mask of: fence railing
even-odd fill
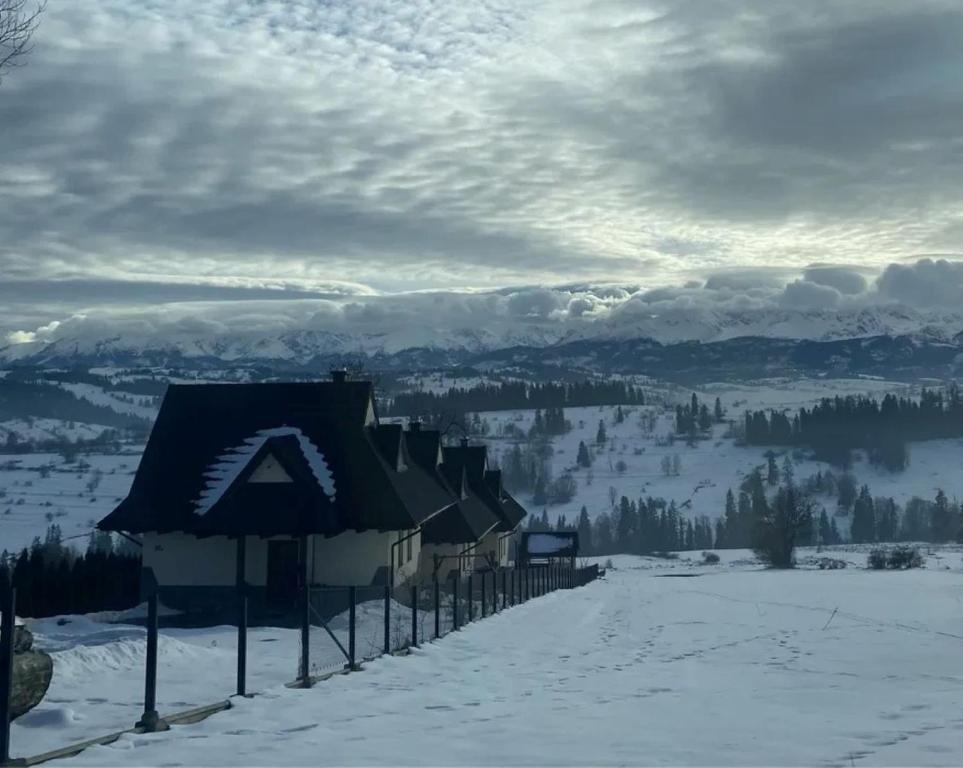
[[[468,574],[453,573],[451,578],[424,584],[404,584],[396,586],[302,586],[292,612],[298,621],[285,620],[283,633],[297,633],[297,660],[291,659],[290,671],[296,674],[294,684],[305,688],[331,674],[359,669],[363,662],[433,641],[461,628],[552,591],[582,586],[599,577],[598,567],[572,568],[553,565],[478,571]],[[146,641],[142,713],[133,728],[141,732],[164,730],[168,725],[158,712],[158,683],[186,687],[192,684],[191,670],[178,669],[176,676],[167,660],[158,656],[158,637],[164,620],[159,611],[159,591],[149,572],[145,572],[147,590]],[[226,685],[222,695],[247,695],[251,678],[262,685],[271,680],[269,668],[258,673],[258,653],[251,653],[251,633],[264,633],[265,627],[248,627],[248,588],[240,578],[236,594],[236,680]],[[0,766],[10,760],[10,706],[12,685],[15,595],[12,589],[0,591],[0,611],[4,615],[0,628]],[[280,638],[255,634],[253,640],[272,643]],[[176,632],[174,623],[165,626],[165,639],[168,631]],[[125,701],[136,695],[134,691],[124,691]]]

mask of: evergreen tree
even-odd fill
[[[842,537],[839,531],[834,517],[830,521],[832,540],[832,544],[838,544],[842,543]]]
[[[767,481],[769,486],[774,486],[778,484],[779,479],[779,475],[774,453],[770,451],[767,454]]]
[[[597,433],[596,438],[596,444],[603,447],[606,442],[607,436],[604,421],[600,419],[599,421]]]
[[[536,482],[533,490],[532,503],[537,506],[541,506],[548,503],[546,483],[544,477],[540,475]]]
[[[595,525],[595,538],[597,554],[602,555],[613,554],[613,537],[612,532],[611,519],[608,513],[604,512],[596,518]]]
[[[899,533],[899,524],[897,508],[895,501],[891,498],[880,498],[875,500],[874,504],[876,517],[876,531],[877,541],[886,542],[896,541]]]
[[[577,457],[577,465],[586,469],[592,465],[592,459],[588,449],[583,440],[579,442]]]
[[[721,402],[720,398],[716,396],[714,407],[714,418],[717,423],[721,423],[724,418],[724,413]]]
[[[782,482],[786,485],[792,485],[794,478],[794,467],[791,458],[787,452],[784,458],[782,466]]]
[[[959,526],[958,519],[954,520],[955,515],[944,491],[939,489],[932,507],[930,528],[932,541],[941,543],[955,539]]]
[[[836,543],[832,531],[829,518],[824,507],[820,513],[818,525],[819,539],[819,543],[823,545],[831,545]]]
[[[577,525],[580,551],[588,555],[595,554],[592,532],[592,527],[585,504],[581,508]]]
[[[873,500],[869,493],[868,487],[863,485],[853,507],[853,518],[851,528],[851,538],[854,543],[868,543],[876,541],[875,518],[875,510]]]

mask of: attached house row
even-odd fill
[[[311,585],[344,586],[391,585],[451,578],[452,572],[502,568],[510,565],[510,540],[527,513],[502,486],[500,471],[490,468],[485,445],[444,445],[441,434],[412,421],[408,428],[379,421],[372,382],[350,380],[336,371],[329,382],[169,385],[128,496],[98,524],[99,529],[137,535],[141,539],[143,568],[152,570],[166,605],[183,610],[210,612],[231,604],[240,563],[254,607],[284,607],[296,596],[299,574],[306,572]]]

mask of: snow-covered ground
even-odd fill
[[[151,419],[155,418],[159,407],[159,398],[109,390],[91,384],[81,383],[60,383],[60,387],[71,392],[77,397],[88,401],[96,405],[108,407],[117,412]]]
[[[59,419],[37,418],[28,419],[13,419],[0,422],[0,442],[6,443],[11,433],[18,442],[39,442],[55,440],[65,440],[73,442],[80,440],[90,440],[99,436],[111,427],[89,423],[64,421]]]
[[[611,509],[611,488],[615,489],[616,500],[624,495],[632,499],[649,496],[675,500],[683,515],[717,517],[723,513],[727,489],[737,492],[740,482],[754,467],[765,466],[767,448],[736,445],[734,441],[725,437],[726,425],[715,425],[713,437],[690,447],[681,439],[668,446],[664,440],[674,424],[674,411],[656,407],[622,407],[626,419],[620,424],[615,421],[616,407],[566,408],[565,413],[573,431],[550,439],[554,453],[550,461],[554,478],[569,470],[579,484],[575,497],[569,502],[547,506],[550,520],[564,514],[569,522],[575,521],[583,504],[591,518]],[[941,487],[949,497],[963,496],[963,481],[957,468],[963,459],[963,439],[952,439],[909,444],[910,464],[905,471],[893,474],[871,464],[858,452],[851,473],[859,484],[868,484],[874,496],[891,496],[901,505],[914,495],[931,500]],[[505,411],[480,414],[488,421],[492,435],[486,438],[493,456],[501,463],[516,441],[498,436],[505,424],[512,423],[527,432],[533,421],[533,411]],[[799,481],[819,471],[831,470],[839,476],[840,471],[825,463],[808,460],[803,452],[792,452],[794,477]],[[579,442],[583,440],[595,455],[591,469],[579,468],[576,463]],[[679,457],[679,475],[665,475],[662,469],[663,459]],[[640,416],[645,412],[655,414],[655,429],[647,434],[640,425]],[[608,441],[602,450],[595,443],[600,419],[605,425]],[[541,514],[541,509],[533,506],[531,496],[523,493],[518,497],[531,513]],[[836,507],[835,496],[822,499],[830,515]],[[781,454],[776,461],[781,469],[784,458]]]
[[[747,552],[727,552],[720,566],[619,555],[604,579],[573,591],[558,592],[503,612],[401,657],[381,658],[366,664],[363,672],[328,679],[310,690],[287,689],[272,679],[289,676],[290,657],[277,630],[262,630],[251,650],[262,666],[251,673],[262,693],[202,722],[155,735],[126,735],[113,745],[91,749],[63,765],[840,765],[956,765],[963,750],[963,676],[956,671],[963,635],[963,554],[947,549],[929,557],[925,570],[876,573],[860,569],[763,571]],[[143,640],[139,630],[93,623],[62,626],[34,623],[41,645],[57,642],[57,629],[65,630],[64,649],[55,654],[57,674],[47,701],[13,727],[15,753],[32,753],[51,742],[51,731],[63,739],[87,726],[87,735],[129,724],[138,714]],[[163,666],[159,693],[163,708],[218,700],[232,686],[233,644],[231,629],[167,633],[161,645]],[[124,701],[106,729],[90,712],[110,712],[102,702]],[[848,550],[843,558],[862,563],[865,552]]]
[[[63,535],[82,549],[86,547],[86,536],[97,522],[115,507],[128,493],[143,446],[130,446],[124,454],[81,454],[71,461],[58,454],[42,453],[0,455],[0,550],[15,552],[29,545],[34,537],[43,538],[46,530],[53,522],[60,526]]]

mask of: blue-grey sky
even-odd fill
[[[911,265],[891,272],[884,294],[902,277],[917,281],[913,301],[931,300],[919,281],[946,292],[945,273],[912,266],[921,257],[956,259],[963,250],[963,5],[957,0],[662,0],[351,0],[98,0],[50,0],[28,62],[0,83],[0,306],[7,305],[0,330],[27,333],[77,312],[161,309],[177,303],[322,302],[411,291],[549,285],[579,281],[626,286],[629,295],[667,286],[678,296],[737,274],[777,283],[773,301],[830,306],[871,286],[887,263]],[[814,282],[803,271],[820,264],[837,266]]]

